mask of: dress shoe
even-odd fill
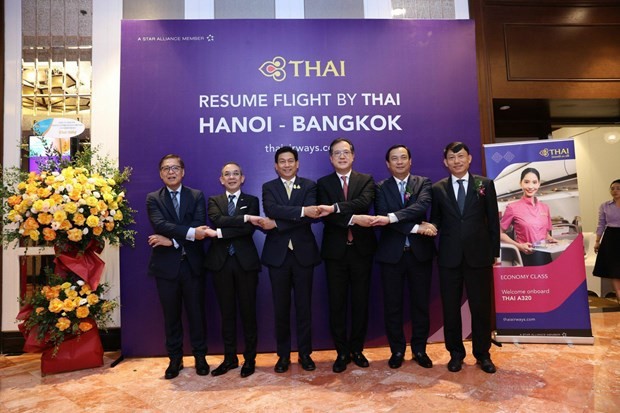
[[[369,363],[367,359],[363,354],[362,352],[352,352],[351,355],[351,359],[358,367],[365,368],[369,367]]]
[[[169,365],[165,372],[165,379],[172,379],[178,376],[181,369],[182,371],[183,367],[183,362],[182,358],[174,358],[170,359]]]
[[[456,357],[452,357],[448,363],[447,367],[450,372],[457,372],[461,370],[462,369],[463,359]]]
[[[210,373],[214,376],[217,376],[222,375],[228,372],[229,370],[234,369],[238,367],[238,359],[239,358],[235,357],[234,358],[230,357],[231,358],[225,358],[223,362],[216,368]]]
[[[425,352],[418,352],[414,353],[414,359],[421,367],[428,368],[432,368],[433,366],[432,360],[429,357]]]
[[[277,362],[273,370],[277,373],[283,373],[287,371],[289,367],[290,363],[290,358],[286,357],[280,357]]]
[[[206,360],[205,356],[195,356],[195,365],[196,373],[201,376],[205,376],[209,374],[210,368]]]
[[[491,374],[495,373],[496,371],[496,367],[490,358],[488,359],[478,360],[476,364],[480,364],[481,369],[485,372]]]
[[[393,369],[399,368],[402,364],[404,359],[404,354],[400,352],[396,352],[398,353],[393,353],[388,362],[389,367]]]
[[[251,375],[255,372],[255,360],[246,360],[243,365],[241,369],[240,376],[243,378],[247,377]]]
[[[316,366],[310,355],[299,355],[298,361],[301,365],[302,368],[307,371],[314,371],[316,368]]]
[[[336,359],[333,365],[332,369],[334,373],[340,373],[346,370],[347,366],[347,364],[351,361],[349,355],[339,354]]]

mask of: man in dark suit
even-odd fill
[[[431,203],[431,182],[428,178],[410,174],[412,162],[410,150],[405,145],[394,145],[385,153],[386,165],[392,176],[378,184],[375,208],[376,217],[372,225],[382,226],[380,240],[376,258],[381,264],[384,304],[384,315],[386,331],[392,354],[388,362],[389,367],[398,368],[402,365],[407,344],[403,329],[403,293],[405,282],[408,286],[410,300],[411,336],[411,346],[414,360],[423,368],[432,368],[432,362],[426,352],[426,345],[430,329],[429,307],[432,272],[432,260],[434,253],[434,244],[432,238],[422,234],[434,235],[434,228],[425,222]]]
[[[320,256],[314,235],[311,229],[312,220],[318,217],[320,211],[316,205],[316,184],[311,180],[297,176],[299,164],[297,151],[288,145],[278,149],[275,154],[275,169],[279,177],[263,184],[262,191],[263,207],[266,217],[253,216],[250,221],[267,231],[262,253],[262,261],[269,269],[273,297],[278,360],[274,369],[278,374],[287,371],[290,364],[291,341],[290,324],[291,290],[295,298],[296,326],[299,362],[304,370],[310,371],[317,368],[310,355],[312,351],[311,334],[311,302],[314,267],[320,263]]]
[[[158,293],[163,310],[166,338],[166,347],[170,362],[165,374],[166,379],[176,378],[183,367],[183,341],[182,310],[184,306],[189,324],[190,338],[197,374],[206,375],[210,372],[206,359],[207,348],[204,307],[204,274],[203,267],[204,253],[202,240],[206,237],[206,216],[205,199],[202,192],[182,185],[185,170],[183,160],[177,155],[170,154],[163,157],[159,164],[160,177],[166,186],[148,194],[146,200],[149,219],[155,233],[147,238],[152,250],[148,270],[149,275],[154,276],[156,280]]]
[[[351,359],[360,367],[368,367],[369,363],[363,352],[368,322],[368,307],[373,255],[376,248],[376,240],[374,231],[370,226],[371,218],[368,213],[373,203],[375,192],[375,185],[372,176],[353,171],[352,166],[355,156],[353,144],[348,140],[340,138],[333,141],[330,146],[330,159],[335,171],[317,181],[319,207],[324,224],[321,254],[326,267],[329,303],[330,329],[338,355],[333,365],[333,371],[339,373],[344,371]],[[351,307],[351,327],[349,337],[347,333],[347,317],[349,301],[349,292]]]
[[[237,305],[240,312],[245,340],[244,363],[241,369],[241,377],[246,377],[254,373],[257,341],[256,292],[261,265],[258,253],[252,237],[255,228],[249,221],[249,216],[259,214],[259,202],[257,197],[242,192],[241,187],[245,179],[241,167],[233,162],[225,164],[221,171],[220,182],[226,189],[225,193],[210,197],[208,201],[208,216],[214,227],[207,230],[207,235],[213,238],[207,252],[205,263],[207,269],[213,272],[213,280],[222,316],[222,333],[224,345],[224,361],[212,371],[212,375],[218,376],[238,367],[237,346]]]
[[[496,193],[493,181],[485,177],[469,173],[469,168],[472,158],[469,148],[463,142],[451,142],[444,150],[444,163],[451,175],[433,185],[433,196],[431,221],[440,233],[438,262],[440,279],[440,287],[444,317],[445,345],[451,356],[447,369],[452,372],[460,371],[466,354],[462,341],[461,305],[464,286],[467,294],[472,321],[472,340],[473,354],[482,370],[488,373],[493,373],[497,370],[490,357],[491,335],[491,318],[493,293],[492,288],[493,266],[500,251],[500,242],[499,219]]]

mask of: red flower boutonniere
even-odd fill
[[[485,190],[485,188],[482,181],[479,179],[474,179],[474,185],[476,192],[476,194],[478,198],[483,197],[486,195]]]

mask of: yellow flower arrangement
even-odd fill
[[[27,334],[34,334],[41,347],[54,346],[56,351],[65,338],[77,336],[93,328],[93,324],[86,320],[91,319],[100,328],[105,329],[106,324],[111,320],[111,313],[118,305],[115,300],[108,300],[103,297],[108,289],[107,283],[102,283],[94,290],[83,280],[76,278],[66,279],[53,274],[47,274],[48,284],[35,290],[32,295],[22,302],[23,306],[17,318],[23,324],[19,327]]]
[[[1,193],[3,200],[2,207],[4,228],[2,239],[6,245],[16,240],[21,241],[24,246],[39,246],[52,245],[64,250],[82,252],[95,240],[101,249],[107,240],[111,245],[133,245],[135,232],[127,227],[133,223],[133,210],[129,207],[122,184],[128,180],[131,172],[129,167],[120,172],[109,159],[96,157],[90,149],[84,149],[70,161],[59,158],[54,161],[40,166],[40,172],[23,173],[15,170],[5,171]]]

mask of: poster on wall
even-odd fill
[[[442,148],[450,141],[459,140],[480,149],[480,139],[474,29],[473,21],[343,20],[276,20],[197,20],[123,21],[121,43],[120,164],[133,167],[132,180],[127,186],[127,197],[136,210],[136,248],[121,250],[122,347],[125,356],[163,354],[163,326],[154,280],[146,275],[150,249],[145,239],[152,233],[144,206],[147,193],[161,188],[157,163],[167,153],[178,153],[185,162],[184,185],[202,190],[207,197],[224,192],[218,178],[224,162],[239,162],[245,175],[244,192],[260,197],[262,184],[275,178],[274,155],[279,146],[290,145],[299,151],[299,176],[315,180],[334,171],[329,159],[329,143],[336,138],[348,138],[355,144],[354,170],[372,175],[377,182],[390,177],[385,162],[385,151],[394,144],[406,144],[412,151],[413,173],[437,180],[447,175],[443,162]],[[315,271],[313,291],[313,344],[316,349],[332,347],[329,330],[325,273],[321,264]],[[272,351],[275,347],[270,283],[266,267],[259,275],[258,295],[259,351]],[[384,345],[385,340],[379,271],[377,266],[373,273],[367,346]],[[221,351],[219,311],[210,278],[207,283],[208,332],[210,351]],[[431,308],[431,335],[441,332],[441,308],[435,279]],[[475,154],[471,171],[481,173],[482,155]],[[253,236],[260,254],[265,235],[258,230]],[[318,220],[312,225],[319,245],[322,233],[322,223]]]
[[[560,343],[593,344],[586,284],[583,235],[581,231],[574,142],[570,140],[546,140],[523,143],[484,145],[488,176],[495,180],[501,223],[501,265],[494,268],[494,278],[497,340],[501,342]]]

